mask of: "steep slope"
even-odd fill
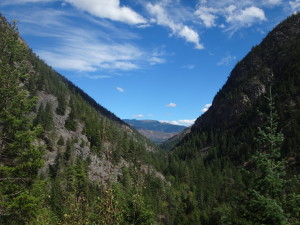
[[[300,90],[299,86],[300,80],[299,57],[300,59],[300,37],[299,14],[292,16],[280,24],[272,31],[265,38],[260,45],[253,47],[251,51],[243,60],[238,63],[232,71],[226,83],[216,95],[209,110],[197,119],[191,129],[192,133],[186,136],[186,141],[191,136],[202,131],[209,132],[212,130],[217,130],[238,136],[243,135],[244,141],[248,142],[246,133],[253,133],[256,128],[261,122],[258,118],[257,110],[263,108],[265,103],[265,96],[272,87],[272,92],[275,97],[275,102],[280,118],[280,124],[286,137],[292,137],[293,140],[286,139],[285,146],[286,144],[285,154],[292,153],[297,159],[299,151],[297,146],[299,135],[298,130],[300,121],[298,116],[300,111],[300,106],[299,102]]]
[[[184,126],[175,125],[167,123],[163,123],[158,121],[152,120],[144,120],[124,119],[124,121],[139,132],[150,140],[157,144],[160,144],[176,135],[177,134],[185,129],[187,128]]]
[[[209,110],[196,120],[195,124],[191,128],[191,132],[183,133],[171,141],[167,147],[171,147],[168,158],[168,165],[170,176],[182,181],[189,187],[195,202],[190,203],[188,221],[192,224],[278,224],[298,224],[300,220],[299,212],[300,204],[296,199],[300,197],[300,180],[298,175],[300,170],[300,74],[300,13],[289,17],[268,34],[261,44],[253,48],[247,56],[234,67],[226,83],[214,98],[213,103]],[[198,208],[198,213],[192,210]],[[182,215],[183,220],[188,218]],[[292,207],[291,202],[296,203]]]
[[[297,109],[297,96],[299,96],[299,43],[300,37],[299,14],[289,18],[277,26],[274,30],[269,33],[259,46],[254,47],[248,55],[243,60],[238,63],[232,71],[227,82],[217,94],[214,99],[211,107],[204,115],[198,118],[192,129],[194,130],[216,128],[237,130],[245,120],[245,115],[249,114],[258,103],[257,103],[272,85],[274,94],[278,95],[278,101],[280,101],[281,108],[288,108],[294,105]],[[246,115],[246,120],[250,119]]]
[[[143,223],[155,223],[162,201],[155,192],[163,194],[165,190],[161,187],[165,182],[164,176],[150,163],[156,150],[154,145],[112,113],[98,104],[84,92],[43,62],[35,55],[18,35],[15,25],[9,25],[1,15],[0,20],[0,91],[1,95],[0,132],[0,224],[117,224],[132,223],[136,219]],[[158,184],[147,191],[144,188],[154,182]],[[148,201],[155,198],[156,202]]]

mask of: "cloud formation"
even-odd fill
[[[209,28],[217,26],[215,22],[217,18],[217,15],[215,15],[218,11],[218,9],[216,9],[208,7],[200,7],[195,11],[195,15],[199,17],[200,21],[201,20],[205,27]]]
[[[194,14],[206,28],[217,27],[224,28],[231,36],[238,30],[245,27],[249,27],[267,20],[263,8],[266,7],[274,7],[278,5],[283,4],[281,0],[267,0],[261,1],[249,0],[245,1],[235,0],[222,0],[217,2],[213,0],[200,0],[198,7]]]
[[[294,13],[300,10],[300,0],[297,0],[293,1],[289,1],[289,6],[290,4],[291,9]]]
[[[226,56],[221,59],[220,60],[217,64],[219,66],[228,66],[237,59],[236,56],[228,55]]]
[[[123,29],[117,30],[114,25],[109,22],[102,23],[92,20],[93,25],[78,26],[71,18],[73,15],[63,11],[57,10],[34,10],[23,12],[22,17],[18,17],[23,23],[23,32],[36,36],[45,42],[50,43],[47,45],[41,45],[36,51],[39,56],[52,66],[57,69],[76,71],[83,74],[90,73],[90,78],[94,75],[89,72],[97,73],[97,78],[99,78],[99,71],[112,75],[117,71],[126,71],[139,69],[142,64],[148,63],[151,54],[146,52],[137,46],[127,41],[137,38],[132,33]]]
[[[89,13],[94,16],[101,18],[104,18],[129,24],[133,25],[134,24],[141,24],[146,23],[146,19],[128,7],[124,6],[120,6],[120,1],[118,0],[65,0],[65,2],[67,2],[80,9]]]
[[[145,116],[142,114],[136,114],[138,115],[133,115],[134,118],[141,118]]]
[[[122,93],[126,92],[125,91],[124,89],[120,87],[116,87],[116,91],[117,90]]]
[[[22,4],[32,3],[47,2],[51,2],[54,0],[12,0],[14,1],[10,0],[2,0],[0,4],[1,5],[7,5]]]
[[[239,29],[243,27],[249,27],[253,25],[254,23],[258,23],[266,20],[266,18],[263,10],[254,6],[248,7],[244,9],[240,10],[238,9],[234,6],[231,6],[227,8],[227,13],[226,20],[230,25],[230,27],[226,30],[233,33],[237,31]]]
[[[172,103],[167,104],[166,107],[176,107],[177,105],[176,104],[171,102]]]
[[[208,105],[207,103],[201,111],[204,112],[208,111],[208,110],[211,106],[212,104],[210,102]]]
[[[200,38],[197,32],[191,28],[181,23],[177,23],[169,16],[167,11],[166,10],[163,6],[164,5],[159,3],[155,4],[149,3],[146,6],[146,7],[149,13],[155,18],[151,20],[161,26],[168,27],[172,32],[172,34],[180,37],[185,39],[188,42],[193,43],[196,49],[203,49],[203,45],[200,42]]]
[[[195,68],[195,65],[191,64],[187,65],[186,65],[182,67],[182,68],[191,70]]]
[[[171,121],[165,120],[160,120],[159,122],[163,123],[167,123],[175,125],[188,126],[189,126],[193,125],[196,120],[197,119],[190,119],[192,120],[186,119],[182,119],[180,120],[175,120]]]

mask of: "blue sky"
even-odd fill
[[[60,73],[66,77],[96,100],[100,104],[123,119],[150,119],[170,122],[174,124],[191,125],[193,121],[209,108],[214,96],[226,81],[234,65],[240,60],[251,50],[252,46],[259,44],[268,32],[281,21],[296,11],[300,10],[300,0],[147,0],[0,0],[0,12],[9,20],[16,19],[19,23],[19,30],[22,36],[37,55]]]

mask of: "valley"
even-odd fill
[[[300,224],[300,218],[300,59],[300,13],[295,13],[280,23],[234,67],[224,85],[215,96],[212,103],[191,127],[177,126],[152,120],[123,120],[102,106],[85,92],[40,59],[20,37],[15,23],[10,23],[1,15],[0,20],[0,224],[188,224],[214,225],[219,224],[239,224],[243,225],[260,224]],[[170,103],[165,108],[177,106]]]

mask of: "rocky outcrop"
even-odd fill
[[[213,128],[234,130],[239,127],[240,120],[256,106],[258,100],[260,100],[262,95],[266,93],[270,88],[278,83],[282,80],[287,68],[292,64],[296,57],[293,58],[289,57],[290,52],[299,45],[300,35],[300,14],[292,16],[277,26],[273,31],[268,34],[261,44],[253,48],[251,52],[241,61],[233,69],[227,82],[217,94],[214,99],[212,105],[208,111],[196,120],[192,130],[207,129]]]

